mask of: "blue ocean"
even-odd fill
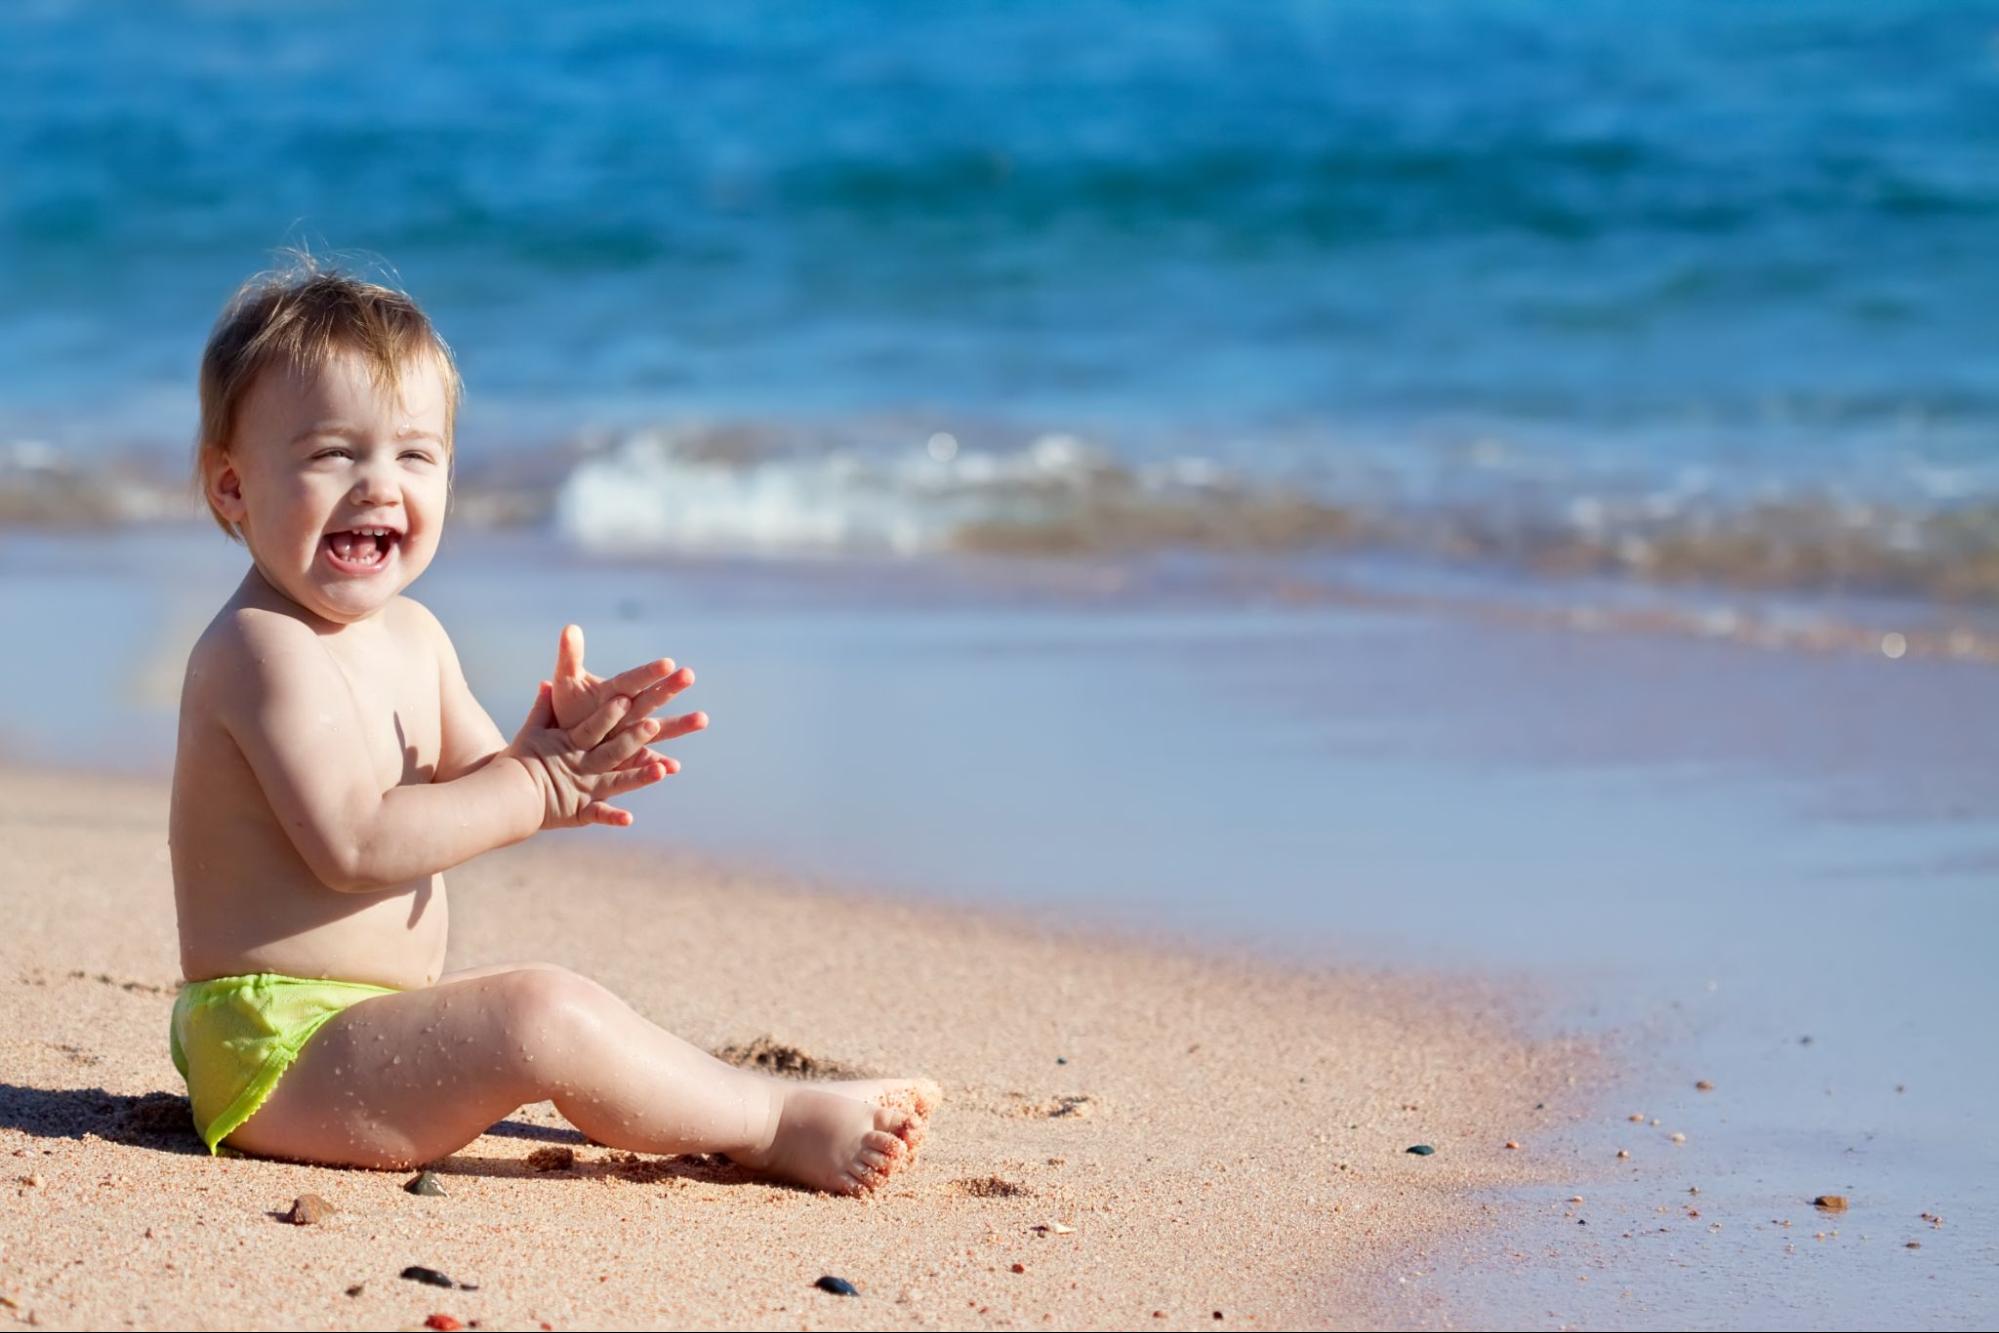
[[[188,486],[200,346],[235,284],[299,250],[403,284],[431,311],[465,373],[452,522],[415,593],[447,624],[476,694],[510,732],[573,619],[605,672],[664,653],[696,668],[711,729],[674,746],[685,772],[631,799],[635,829],[590,838],[695,851],[735,868],[1303,962],[1470,972],[1547,998],[1528,1021],[1600,1041],[1615,1072],[1559,1144],[1603,1224],[1577,1229],[1546,1189],[1506,1201],[1466,1255],[1433,1254],[1411,1270],[1470,1326],[1991,1328],[1999,1305],[1999,1075],[1977,1031],[1999,1004],[1999,708],[1999,3],[1958,0],[912,3],[16,3],[0,24],[0,628],[0,747],[9,763],[168,771],[188,649],[245,571]],[[1846,1237],[1812,1238],[1809,1198],[1850,1193]],[[666,960],[713,923],[642,920]],[[1660,1233],[1695,1187],[1702,1222]]]
[[[530,525],[588,549],[847,553],[1378,552],[1456,567],[1980,602],[1999,597],[1999,246],[1999,6],[1979,3],[1474,3],[544,5],[497,1],[435,4],[17,3],[0,13],[0,467],[8,512],[91,520],[149,517],[174,506],[194,417],[193,374],[203,336],[232,286],[294,247],[389,276],[424,300],[455,347],[469,386],[460,464],[466,519]],[[128,493],[109,498],[69,475],[112,458],[131,476]]]

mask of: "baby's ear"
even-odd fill
[[[243,499],[240,475],[224,453],[211,461],[207,470],[206,488],[209,501],[223,518],[240,529],[247,514],[247,507]]]

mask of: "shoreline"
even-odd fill
[[[4,1044],[19,1079],[0,1110],[0,1152],[15,1162],[5,1199],[10,1313],[56,1327],[131,1317],[143,1325],[412,1324],[437,1311],[486,1325],[908,1323],[1198,1324],[1382,1326],[1468,1314],[1419,1305],[1386,1274],[1493,1224],[1522,1192],[1560,1194],[1575,1163],[1551,1149],[1586,1107],[1602,1058],[1580,1042],[1527,1037],[1518,995],[1497,984],[1411,972],[1336,970],[1205,954],[1093,924],[1081,933],[1032,915],[827,891],[686,856],[530,842],[454,871],[451,967],[546,958],[595,977],[659,1024],[713,1050],[765,1037],[833,1065],[938,1078],[947,1094],[921,1161],[880,1199],[859,1205],[764,1185],[724,1168],[627,1159],[583,1142],[545,1103],[525,1108],[439,1167],[452,1197],[425,1201],[401,1192],[402,1175],[206,1157],[173,1111],[181,1092],[161,1039],[177,976],[161,782],[0,766],[0,827],[19,872],[5,893],[18,924],[0,968],[17,1020]],[[322,1193],[341,1210],[327,1227],[293,1228],[272,1219],[304,1192]],[[443,1270],[480,1289],[446,1294],[395,1277],[409,1263]],[[529,1151],[552,1143],[577,1148],[577,1168],[542,1174],[525,1165]],[[864,1296],[844,1302],[811,1288],[822,1271],[849,1278]]]

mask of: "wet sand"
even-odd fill
[[[0,1311],[48,1327],[413,1326],[435,1313],[485,1327],[943,1325],[1288,1327],[1433,1323],[1452,1316],[1394,1279],[1479,1229],[1505,1226],[1509,1197],[1563,1194],[1553,1156],[1534,1151],[1580,1113],[1597,1061],[1580,1045],[1526,1039],[1514,998],[1493,987],[1421,976],[1294,970],[947,909],[821,892],[569,834],[477,860],[452,877],[452,968],[539,958],[587,971],[659,1023],[715,1050],[765,1037],[841,1067],[935,1076],[948,1097],[916,1165],[873,1201],[853,1202],[770,1186],[721,1163],[634,1158],[585,1142],[545,1104],[528,1107],[440,1164],[448,1198],[406,1194],[407,1176],[202,1155],[164,1041],[178,970],[160,783],[0,769],[1,899],[12,926],[0,944],[0,990],[7,1006],[0,1099]],[[340,1210],[322,1226],[291,1226],[279,1217],[302,1193],[319,1193]],[[529,1155],[551,1145],[575,1148],[573,1169],[533,1170]],[[478,1288],[443,1290],[398,1277],[417,1264]],[[858,1299],[815,1290],[820,1275],[846,1277]]]

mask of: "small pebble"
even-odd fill
[[[446,1197],[447,1193],[434,1172],[426,1170],[421,1172],[411,1180],[405,1183],[404,1189],[413,1194],[423,1196]]]
[[[816,1288],[837,1296],[858,1297],[860,1293],[851,1283],[842,1278],[830,1275],[823,1275],[813,1284]]]
[[[1671,1135],[1671,1141],[1677,1144],[1684,1144],[1687,1140],[1687,1136],[1682,1132],[1676,1132]]]
[[[1921,1249],[1921,1242],[1913,1240],[1906,1242],[1906,1248],[1913,1249]]]
[[[415,1265],[404,1267],[400,1274],[402,1278],[442,1288],[451,1288],[457,1285],[446,1275],[431,1268]]]
[[[1633,1123],[1643,1123],[1645,1116],[1641,1113],[1633,1113],[1628,1116],[1628,1120]]]
[[[464,1327],[460,1320],[450,1315],[441,1313],[433,1313],[425,1319],[425,1328],[444,1331],[458,1330]]]
[[[536,1149],[528,1155],[527,1164],[533,1170],[541,1172],[572,1169],[577,1161],[574,1148],[563,1146],[545,1146]]]
[[[356,1283],[349,1286],[345,1289],[345,1294],[351,1298],[358,1297],[363,1294],[365,1287],[365,1283]]]
[[[1846,1196],[1833,1194],[1815,1196],[1812,1201],[1813,1205],[1825,1211],[1832,1212],[1842,1212],[1848,1209],[1848,1201]]]
[[[1018,1262],[1011,1264],[1011,1272],[1015,1274],[1024,1274],[1026,1271],[1025,1264]]]
[[[1057,1056],[1056,1061],[1057,1065],[1065,1066],[1068,1062],[1066,1057]]]
[[[294,1225],[313,1225],[322,1223],[337,1210],[330,1202],[315,1194],[306,1194],[297,1197],[285,1217],[286,1221]]]
[[[1697,1081],[1695,1085],[1697,1091],[1704,1092],[1710,1092],[1714,1090],[1715,1085],[1709,1080],[1703,1079]]]
[[[1618,1159],[1628,1159],[1630,1156],[1628,1150],[1623,1149],[1619,1149],[1616,1154]]]
[[[1569,1196],[1568,1203],[1578,1205],[1584,1203],[1584,1197],[1580,1195]]]
[[[1416,1144],[1405,1149],[1405,1153],[1421,1156],[1426,1156],[1434,1154],[1435,1150],[1433,1146],[1428,1144]]]
[[[1517,1141],[1509,1140],[1504,1143],[1504,1148],[1510,1150],[1515,1150],[1519,1149],[1520,1145]]]

